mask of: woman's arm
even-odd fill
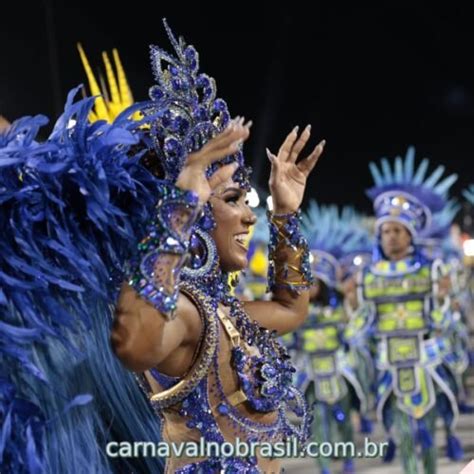
[[[177,318],[169,321],[152,305],[143,298],[128,284],[124,282],[117,306],[111,338],[112,345],[117,356],[128,369],[139,372],[158,366],[173,354],[173,359],[181,364],[170,364],[169,372],[179,375],[186,370],[190,363],[202,330],[200,318],[196,308],[184,295],[180,294],[178,298]],[[185,367],[180,368],[182,362]]]
[[[266,328],[277,331],[280,335],[295,330],[304,322],[308,309],[311,274],[309,264],[309,250],[299,228],[298,210],[302,201],[307,179],[323,151],[325,141],[320,142],[309,156],[296,163],[297,158],[310,137],[310,126],[307,126],[299,137],[296,128],[287,136],[276,157],[267,150],[268,156],[271,163],[271,171],[269,183],[274,210],[270,215],[270,255],[269,285],[272,292],[272,301],[245,302],[244,306],[250,317]]]

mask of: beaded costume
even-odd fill
[[[308,239],[312,258],[311,267],[314,278],[319,280],[320,294],[315,301],[310,302],[308,318],[295,335],[294,344],[296,348],[297,384],[302,391],[313,410],[314,420],[312,427],[312,440],[318,443],[334,442],[333,434],[337,431],[343,442],[353,442],[353,431],[351,417],[351,409],[357,410],[364,415],[368,410],[367,393],[359,376],[357,365],[364,366],[364,360],[358,360],[356,349],[350,340],[345,339],[345,329],[348,321],[339,287],[341,276],[341,269],[338,260],[352,246],[351,241],[360,239],[340,216],[339,211],[335,206],[321,207],[311,200],[308,212],[303,216],[304,232]],[[330,460],[321,456],[316,460],[323,474],[329,473]],[[344,462],[344,472],[354,472],[353,461],[347,458]]]
[[[448,300],[440,296],[438,292],[439,281],[444,276],[443,263],[439,260],[428,260],[416,244],[416,238],[430,227],[433,213],[441,210],[446,199],[448,190],[456,179],[454,174],[440,181],[444,169],[441,165],[429,177],[425,178],[429,163],[426,159],[415,169],[414,164],[414,150],[410,147],[404,160],[397,158],[393,170],[386,158],[382,160],[381,170],[372,162],[370,166],[375,185],[367,194],[373,199],[376,216],[377,238],[380,238],[380,226],[386,222],[399,222],[411,233],[413,250],[409,257],[396,261],[390,261],[384,255],[379,242],[375,247],[373,263],[359,276],[359,301],[367,303],[371,309],[366,315],[366,333],[378,342],[376,366],[378,370],[376,407],[377,415],[390,437],[386,460],[392,459],[396,448],[391,435],[396,435],[400,445],[402,461],[405,472],[410,473],[418,472],[416,446],[420,446],[424,472],[431,473],[435,471],[436,451],[432,436],[437,413],[441,413],[448,422],[450,431],[454,428],[458,414],[455,394],[442,360],[452,351],[447,333],[454,324]],[[451,433],[448,440],[448,451],[461,449],[457,438]]]
[[[149,136],[150,142],[164,172],[165,179],[156,208],[156,217],[149,223],[146,236],[139,245],[137,256],[129,262],[129,281],[136,291],[170,320],[174,318],[179,292],[184,293],[197,307],[204,328],[192,367],[183,378],[171,378],[153,369],[137,377],[163,423],[162,437],[165,441],[182,442],[202,439],[207,443],[234,442],[237,438],[245,442],[282,442],[295,436],[302,444],[307,436],[309,421],[304,398],[292,384],[293,369],[286,351],[273,334],[250,319],[238,299],[230,294],[227,275],[220,270],[215,243],[208,232],[215,226],[209,204],[200,212],[194,193],[176,188],[174,184],[188,154],[196,150],[230,123],[230,116],[224,101],[217,98],[213,79],[199,72],[198,54],[192,46],[187,46],[182,39],[176,40],[165,23],[176,57],[155,46],[151,48],[152,67],[157,84],[150,89],[151,101],[140,108],[145,118],[151,116]],[[284,286],[295,293],[307,288],[311,277],[306,243],[299,229],[298,215],[270,215],[270,288]],[[172,458],[167,461],[167,472],[187,473],[196,472],[260,472],[257,456],[227,457],[210,454],[203,459]],[[248,170],[244,167],[242,151],[225,158],[220,163],[238,162],[239,166],[232,178],[244,189],[249,189]],[[280,265],[277,255],[283,247],[294,253],[291,269]],[[268,461],[265,469],[278,470],[278,462]],[[214,164],[207,171],[208,175],[220,165]],[[165,270],[170,261],[174,267],[172,271]]]

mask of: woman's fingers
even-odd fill
[[[297,125],[287,136],[284,141],[279,150],[277,156],[279,160],[283,161],[287,161],[288,158],[291,152],[291,150],[298,136],[298,131],[299,127]]]
[[[234,173],[238,167],[238,163],[235,162],[221,167],[212,174],[208,181],[211,190],[215,189],[221,184],[228,180]]]
[[[294,144],[288,157],[289,162],[295,163],[300,153],[306,144],[310,137],[311,125],[307,125],[299,137]]]
[[[326,141],[322,140],[315,148],[311,154],[305,159],[301,161],[296,165],[299,170],[307,176],[308,176],[318,161],[324,149]]]
[[[238,120],[234,120],[228,127],[218,135],[210,140],[197,152],[190,154],[188,158],[188,164],[199,165],[206,169],[211,164],[227,156],[237,152],[242,142],[248,138],[250,133],[251,121],[244,124],[244,118],[239,118]]]

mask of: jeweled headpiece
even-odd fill
[[[413,147],[409,147],[404,160],[398,156],[395,160],[393,168],[385,157],[381,161],[380,170],[374,162],[369,164],[370,169],[375,185],[367,191],[368,196],[373,200],[376,217],[377,234],[382,223],[389,221],[395,221],[404,225],[414,238],[425,230],[430,228],[433,214],[442,210],[447,200],[447,194],[450,188],[457,178],[457,174],[452,174],[440,181],[445,169],[442,165],[438,166],[429,177],[425,178],[429,163],[428,159],[424,158],[416,170],[414,166],[414,159],[415,151]]]
[[[199,56],[194,46],[186,44],[181,36],[177,41],[165,19],[162,20],[175,53],[173,56],[157,46],[150,46],[151,64],[156,84],[149,89],[150,101],[143,111],[145,116],[150,115],[156,116],[150,125],[150,133],[157,156],[162,166],[165,178],[173,182],[177,179],[188,154],[198,150],[210,139],[225,129],[231,120],[226,101],[216,97],[216,85],[214,79],[199,71]],[[237,152],[210,166],[207,172],[209,176],[219,166],[237,161],[239,166],[232,178],[244,189],[249,189],[249,170],[245,167],[242,151]]]

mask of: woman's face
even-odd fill
[[[245,269],[248,263],[247,258],[247,247],[246,242],[250,227],[256,222],[256,217],[247,204],[246,199],[246,192],[240,188],[231,178],[217,187],[210,199],[213,215],[217,226],[212,230],[211,234],[215,241],[220,262],[221,269],[225,272],[235,271]]]

